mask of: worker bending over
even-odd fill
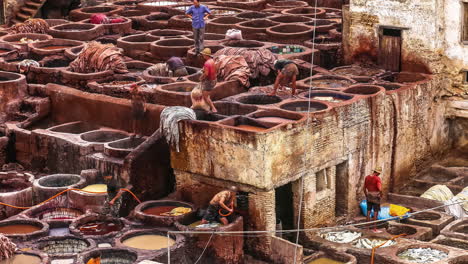
[[[217,221],[223,223],[221,224],[226,225],[229,223],[227,217],[220,215],[220,209],[226,210],[230,214],[234,212],[234,203],[236,199],[236,195],[239,189],[235,186],[230,186],[229,190],[225,190],[218,193],[212,198],[203,218],[201,224],[207,224],[211,222]]]
[[[269,95],[276,95],[276,93],[278,89],[282,90],[283,86],[288,86],[290,85],[292,89],[292,95],[295,95],[296,91],[296,79],[299,72],[298,68],[297,67],[293,61],[289,60],[276,60],[274,63],[274,67],[277,72],[277,76],[274,85],[274,89],[272,93]]]
[[[382,169],[378,168],[373,171],[373,174],[366,176],[365,181],[364,188],[364,192],[366,197],[367,205],[367,218],[366,218],[369,223],[370,219],[370,215],[373,208],[374,214],[373,221],[377,220],[380,209],[380,205],[382,194],[382,189],[381,180],[379,176],[381,174],[381,170]],[[375,222],[373,231],[377,233],[379,232],[376,227],[376,223]]]
[[[180,57],[177,57],[173,56],[166,62],[167,68],[173,73],[173,77],[178,77],[187,76],[188,74],[187,70],[184,64],[184,63]]]

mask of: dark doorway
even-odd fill
[[[378,62],[380,66],[384,69],[394,72],[399,72],[401,68],[401,57],[402,35],[402,29],[385,28],[381,28],[379,36],[379,51]]]
[[[0,24],[6,24],[5,11],[5,2],[4,0],[0,0]]]
[[[294,229],[294,209],[293,202],[292,183],[287,184],[282,186],[275,189],[275,199],[276,217],[277,225],[281,223],[283,230],[288,229]]]
[[[336,201],[335,208],[335,213],[336,217],[345,216],[348,212],[348,200],[349,186],[348,165],[347,161],[336,166],[336,177],[335,184],[336,182],[335,191],[336,195],[335,200]]]

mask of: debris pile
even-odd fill
[[[346,231],[331,232],[320,234],[321,237],[329,241],[339,243],[349,243],[362,236],[362,234],[358,232],[354,232],[346,230]]]

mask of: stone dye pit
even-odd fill
[[[199,84],[205,60],[196,51],[191,19],[184,15],[193,3],[174,1],[16,1],[7,0],[4,19],[9,22],[0,33],[0,200],[0,230],[20,248],[12,263],[87,263],[100,256],[101,263],[130,264],[151,261],[167,264],[168,246],[172,263],[189,264],[198,263],[290,263],[294,259],[299,263],[371,263],[371,248],[399,235],[406,234],[375,251],[374,264],[440,263],[456,264],[466,261],[467,222],[453,215],[462,208],[428,210],[448,202],[451,197],[463,198],[468,183],[466,73],[467,68],[464,2],[428,0],[426,4],[415,4],[410,1],[336,0],[305,1],[251,0],[201,2],[212,11],[205,21],[204,47],[211,49],[216,65],[216,84],[209,95],[218,111],[193,110],[189,120],[181,120],[161,129],[165,123],[163,111],[174,111],[173,106],[192,107],[192,93]],[[378,225],[379,234],[372,233],[372,225],[335,227],[365,221],[358,205],[365,199],[363,190],[365,179],[375,168],[381,168],[383,203],[403,206],[414,212],[425,211]],[[201,219],[214,195],[234,184],[239,190],[233,214],[227,217],[228,225],[215,222],[202,224]],[[277,91],[273,91],[278,71],[274,66],[275,61],[285,59],[295,63],[298,71],[295,84],[283,79]],[[189,75],[179,77],[166,69],[164,63],[172,56],[181,57]],[[90,52],[87,48],[93,40],[116,48],[105,52]],[[443,195],[422,195],[436,185],[446,185]],[[280,232],[299,228],[314,230],[300,232],[297,245],[295,232]],[[48,28],[38,20],[25,21],[30,17],[44,17]],[[138,100],[144,101],[143,113],[137,114]],[[110,23],[94,24],[104,14]],[[229,29],[241,30],[242,39],[239,33],[226,34]],[[130,88],[139,85],[138,95]],[[248,231],[269,231],[257,235]]]

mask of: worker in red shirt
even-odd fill
[[[382,187],[381,180],[379,176],[381,173],[381,168],[376,168],[371,175],[366,176],[365,181],[364,188],[364,192],[366,197],[367,205],[367,221],[370,221],[370,216],[372,208],[374,212],[373,221],[377,220],[378,214],[380,210],[380,205],[382,194]],[[374,232],[377,233],[379,232],[376,227],[376,224],[374,224]]]

